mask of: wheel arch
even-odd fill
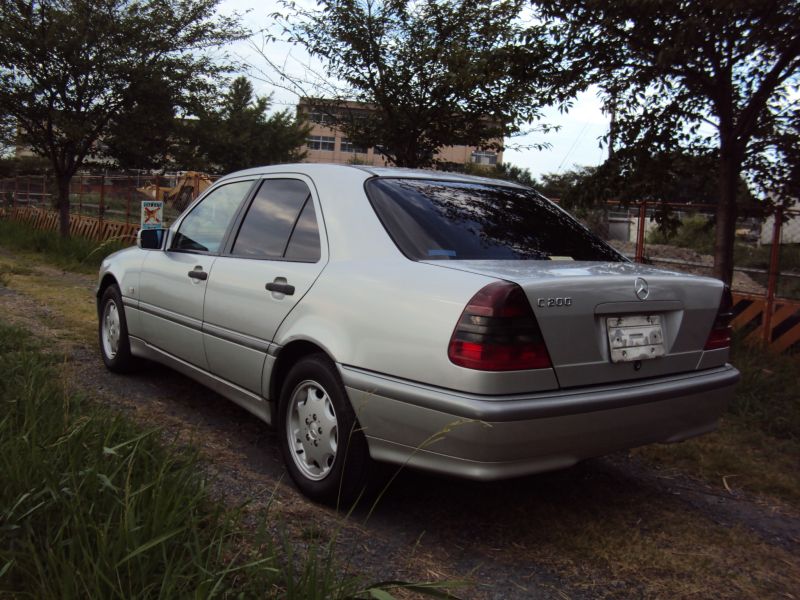
[[[276,358],[270,374],[268,394],[271,401],[272,423],[277,423],[277,417],[281,390],[287,375],[294,365],[305,357],[316,354],[321,354],[325,356],[335,364],[333,357],[320,345],[311,340],[303,339],[297,339],[282,347]]]
[[[119,283],[114,275],[110,273],[106,273],[102,278],[98,287],[96,295],[96,301],[98,312],[99,314],[100,306],[100,302],[105,292],[110,286],[115,285],[119,286]]]

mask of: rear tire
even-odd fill
[[[335,366],[325,354],[313,354],[302,359],[291,368],[282,386],[277,424],[281,450],[289,474],[299,489],[312,500],[348,509],[366,487],[370,463],[367,444]]]
[[[133,371],[138,365],[138,361],[131,353],[127,325],[122,298],[118,286],[114,284],[106,288],[101,298],[99,309],[99,344],[102,358],[107,368],[113,372],[120,373],[127,373]]]

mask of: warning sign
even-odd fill
[[[141,214],[141,229],[159,229],[163,227],[163,201],[147,201],[142,201]]]

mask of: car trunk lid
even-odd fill
[[[489,276],[516,283],[524,290],[541,329],[560,386],[564,388],[646,378],[696,370],[718,309],[723,286],[718,280],[662,270],[627,262],[578,262],[562,260],[534,261],[436,261],[427,264]]]

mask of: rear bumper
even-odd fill
[[[734,367],[727,365],[707,370],[621,384],[512,396],[475,396],[417,384],[341,365],[340,370],[352,404],[367,437],[371,454],[376,459],[479,480],[500,479],[567,467],[583,459],[654,442],[675,442],[713,430],[732,395],[739,373]]]

